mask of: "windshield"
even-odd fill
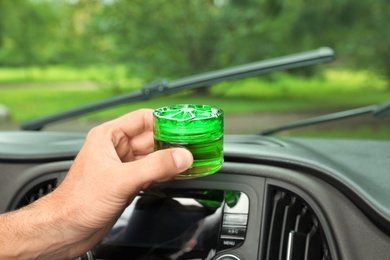
[[[386,27],[386,0],[369,1],[335,0],[320,2],[308,0],[304,1],[240,0],[167,1],[111,0],[16,0],[0,2],[0,130],[16,130],[24,122],[118,95],[139,90],[146,84],[158,80],[164,79],[170,82],[194,75],[303,52],[327,46],[334,50],[336,58],[331,62],[275,72],[212,84],[208,86],[138,102],[118,106],[45,126],[43,131],[62,131],[85,132],[95,125],[141,107],[157,108],[162,106],[188,103],[212,105],[225,110],[225,134],[240,134],[257,133],[267,129],[312,117],[384,102],[390,99],[390,32]],[[390,139],[390,117],[376,118],[369,114],[276,133],[280,136],[312,136],[325,137]]]

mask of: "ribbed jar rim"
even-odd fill
[[[224,113],[221,109],[214,106],[195,104],[179,104],[172,106],[167,106],[156,109],[153,114],[154,116],[154,138],[162,141],[182,143],[194,143],[214,140],[222,137],[224,129],[223,121]]]

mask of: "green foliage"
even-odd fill
[[[53,7],[48,3],[40,1],[34,2],[23,0],[17,0],[13,1],[1,1],[0,6],[0,65],[21,65],[42,64],[49,61],[54,51],[51,40],[51,37],[56,34],[56,29],[59,19]]]
[[[93,64],[105,64],[111,66],[124,63],[128,68],[127,75],[140,72],[133,70],[134,66],[148,72],[146,81],[162,77],[177,78],[202,72],[307,50],[323,46],[329,46],[335,49],[338,58],[336,65],[375,71],[389,82],[390,76],[390,30],[386,27],[389,10],[387,0],[332,0],[319,2],[314,0],[295,0],[291,1],[279,0],[187,0],[155,0],[151,1],[131,0],[116,0],[112,1],[94,0],[18,0],[8,1],[2,0],[0,4],[0,66],[25,66],[33,65],[46,66],[50,64],[66,64],[78,67]],[[104,84],[115,89],[124,84],[118,79]],[[304,71],[305,75],[313,76],[316,71]]]

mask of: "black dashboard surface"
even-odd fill
[[[242,137],[234,137],[232,140],[241,139],[244,143],[246,138],[248,143],[246,146],[239,143],[233,144],[227,143],[227,156],[235,156],[243,158],[250,161],[252,159],[267,165],[275,165],[282,166],[286,168],[302,168],[311,171],[311,174],[320,178],[331,184],[339,189],[353,201],[367,214],[389,234],[390,228],[388,224],[390,217],[390,190],[388,186],[390,182],[390,141],[385,141],[351,140],[299,138],[277,139],[272,139],[256,136],[244,136]],[[272,141],[278,145],[265,146],[257,145],[255,149],[248,149],[248,147],[254,146],[256,142],[252,140],[263,141]],[[251,139],[254,144],[248,144]]]
[[[298,138],[274,138],[255,135],[231,135],[225,137],[225,160],[231,162],[235,161],[253,163],[290,168],[304,169],[314,175],[336,187],[362,209],[375,223],[379,225],[388,233],[390,232],[389,224],[390,220],[390,190],[388,186],[390,182],[390,141],[377,141]],[[85,134],[50,132],[1,132],[0,137],[0,162],[31,162],[38,161],[53,162],[59,160],[70,160],[76,156],[78,151],[84,142]]]

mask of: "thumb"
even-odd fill
[[[155,182],[162,182],[170,180],[176,175],[188,169],[193,164],[193,157],[190,151],[182,148],[174,148],[170,149],[165,149],[154,152],[139,160],[127,163],[124,165],[126,173],[125,175],[130,175],[130,178],[127,178],[129,187],[134,186],[145,188],[147,186]]]

